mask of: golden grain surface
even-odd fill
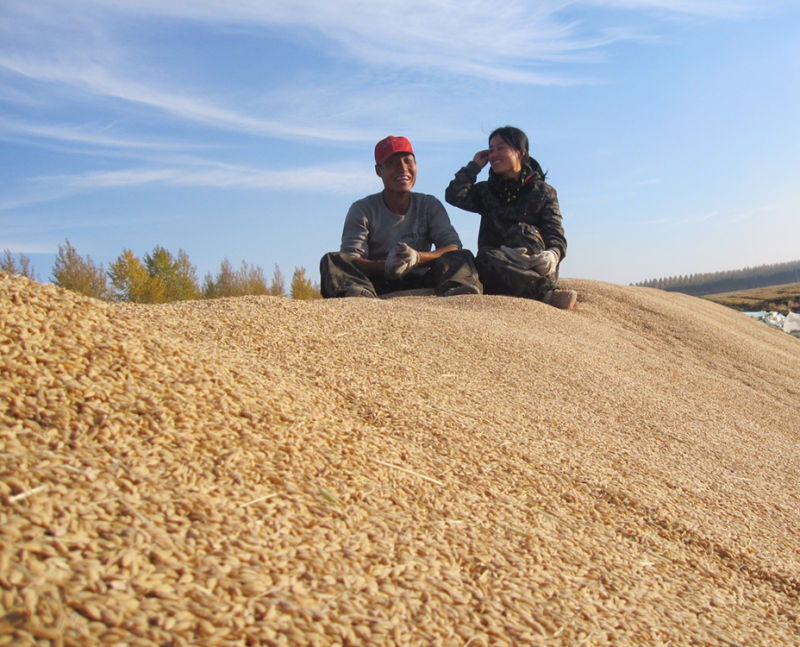
[[[800,341],[712,302],[660,291],[573,280],[582,297],[574,312],[506,297],[355,299],[308,302],[259,297],[141,306],[105,304],[20,278],[0,277],[0,645],[617,645],[800,645],[800,452]]]

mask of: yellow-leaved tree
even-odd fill
[[[115,262],[111,264],[108,273],[114,290],[113,295],[114,300],[136,303],[162,303],[166,301],[165,294],[165,288],[163,280],[157,276],[151,276],[145,266],[139,258],[135,256],[131,250],[125,249]]]
[[[206,275],[202,291],[204,298],[212,298],[235,297],[249,295],[265,295],[270,293],[263,270],[259,265],[250,266],[244,259],[239,270],[234,270],[229,260],[225,258],[220,265],[220,269],[215,278],[210,272]]]
[[[5,249],[2,257],[0,257],[0,270],[12,275],[16,275],[25,277],[31,280],[38,281],[38,277],[28,257],[21,253],[19,255],[19,264],[15,261],[10,250]]]
[[[154,304],[199,298],[199,288],[197,281],[195,268],[190,262],[187,253],[181,249],[176,258],[166,249],[156,245],[152,253],[145,254],[144,263],[128,249],[111,265],[108,273],[114,290],[113,299],[120,301]]]
[[[243,260],[238,276],[240,288],[244,294],[253,295],[265,295],[269,293],[268,285],[262,268],[258,265],[250,266]]]
[[[280,270],[278,265],[276,264],[272,279],[269,288],[269,294],[272,296],[279,296],[281,297],[286,296],[286,289],[284,277]]]
[[[309,300],[322,298],[319,286],[316,282],[313,282],[307,277],[305,267],[295,268],[290,287],[292,299]]]
[[[56,286],[98,299],[108,299],[110,295],[108,285],[106,273],[102,264],[98,267],[94,263],[89,255],[84,259],[70,243],[68,239],[65,239],[65,245],[58,245],[58,253],[54,263],[51,280]]]

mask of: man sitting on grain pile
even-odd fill
[[[432,287],[441,296],[481,294],[482,290],[471,252],[464,249],[442,203],[433,196],[412,192],[417,174],[415,155],[407,138],[389,136],[375,146],[375,169],[384,186],[383,191],[354,202],[345,219],[340,252],[327,253],[320,262],[321,290],[323,297],[372,297],[397,291]]]

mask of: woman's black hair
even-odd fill
[[[514,149],[523,153],[522,160],[523,164],[530,164],[529,143],[527,136],[522,130],[512,126],[506,126],[495,129],[489,136],[489,143],[495,136],[500,136],[503,141]]]

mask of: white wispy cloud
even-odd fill
[[[54,253],[56,246],[45,243],[34,243],[20,242],[7,239],[5,240],[0,240],[0,249],[4,253],[7,249],[12,255],[23,254],[47,254]],[[15,258],[14,261],[19,260]]]
[[[622,9],[630,14],[663,13],[736,18],[783,4],[780,0],[762,3],[746,0],[508,0],[495,5],[459,0],[407,0],[401,5],[363,0],[171,0],[43,0],[34,4],[11,0],[6,18],[0,20],[0,70],[55,88],[69,89],[168,113],[179,119],[199,125],[268,137],[345,142],[371,142],[381,134],[373,119],[363,119],[360,112],[340,109],[348,100],[343,91],[326,103],[313,103],[317,111],[306,110],[301,119],[294,113],[258,110],[258,92],[254,91],[245,105],[236,105],[169,74],[169,61],[153,76],[153,69],[139,64],[136,48],[125,40],[119,27],[126,15],[208,22],[223,28],[230,25],[265,34],[294,35],[329,55],[355,62],[374,79],[355,88],[354,100],[370,107],[378,93],[371,88],[387,69],[412,73],[436,86],[447,80],[470,78],[502,84],[562,86],[595,82],[590,74],[577,72],[574,64],[600,63],[609,45],[623,41],[652,39],[648,25],[658,24],[658,17],[640,21],[641,27],[615,24],[615,15]],[[388,103],[403,98],[407,79],[384,89]],[[578,18],[582,4],[602,12],[590,24]],[[273,94],[291,94],[303,83],[274,89]],[[8,98],[26,96],[20,90],[7,89]],[[307,82],[317,86],[321,79],[316,75]]]
[[[56,192],[51,191],[30,193],[24,197],[16,198],[4,198],[0,199],[0,213],[23,209],[34,205],[57,200],[64,198],[74,192],[60,190]],[[8,226],[6,222],[2,224]]]
[[[16,73],[33,79],[72,85],[92,93],[160,109],[182,118],[222,128],[268,136],[306,138],[345,141],[368,141],[373,138],[358,130],[337,129],[329,127],[321,128],[249,116],[233,110],[218,106],[208,100],[158,89],[148,84],[122,79],[97,65],[79,67],[0,55],[0,66]]]
[[[156,0],[83,0],[88,3],[121,11],[234,24],[305,28],[320,32],[347,51],[401,66],[421,63],[448,66],[459,60],[484,63],[488,69],[495,63],[508,64],[512,61],[556,61],[580,58],[584,52],[613,42],[606,32],[591,33],[576,19],[562,18],[565,9],[571,10],[581,5],[634,12],[657,10],[670,13],[738,19],[789,5],[789,0],[540,0],[509,0],[489,6],[484,3],[459,0],[406,0],[401,5],[363,0],[292,0],[177,0],[167,3]]]
[[[524,85],[571,85],[590,81],[552,66],[559,63],[590,63],[602,60],[601,49],[618,41],[642,39],[635,29],[610,26],[592,30],[577,20],[562,17],[561,12],[575,2],[549,0],[509,0],[489,7],[482,3],[453,0],[406,0],[402,6],[365,0],[343,0],[333,3],[322,0],[297,0],[290,2],[275,0],[234,0],[227,2],[208,0],[163,3],[150,0],[135,3],[124,0],[83,0],[88,4],[146,16],[160,16],[257,28],[289,30],[319,34],[330,44],[329,53],[351,58],[373,68],[410,70],[427,75],[434,73]]]
[[[798,201],[788,201],[780,203],[768,203],[744,210],[713,211],[705,213],[641,221],[645,225],[665,225],[669,228],[696,224],[711,221],[715,221],[721,225],[730,225],[756,218],[763,218],[773,214],[789,214],[794,212],[798,205]]]
[[[642,224],[651,225],[687,225],[710,220],[721,216],[721,212],[717,211],[707,212],[708,213],[690,215],[641,221]]]
[[[378,190],[379,184],[370,165],[356,167],[343,164],[335,165],[299,167],[281,170],[270,170],[223,163],[187,156],[172,156],[148,166],[107,171],[95,171],[38,176],[29,178],[17,187],[13,196],[8,195],[0,199],[0,213],[22,210],[39,204],[56,201],[87,192],[143,186],[164,187],[186,187],[260,191],[286,191],[301,190],[306,193],[345,195],[361,195]],[[11,223],[3,223],[6,229]]]
[[[308,167],[274,171],[219,164],[208,164],[203,167],[146,168],[43,176],[34,179],[37,183],[79,190],[113,188],[156,184],[170,186],[262,190],[302,190],[311,192],[345,194],[365,192],[376,188],[375,175],[364,169],[356,169],[344,167]]]
[[[27,109],[34,108],[41,108],[47,104],[43,99],[32,94],[10,86],[0,84],[0,103],[11,105],[21,106]]]
[[[0,20],[0,70],[5,77],[22,77],[27,93],[5,84],[7,99],[49,95],[54,104],[66,98],[76,103],[98,97],[167,113],[186,123],[266,137],[337,142],[368,142],[382,136],[387,112],[397,116],[394,123],[423,124],[425,120],[413,118],[423,107],[410,105],[408,82],[418,91],[420,80],[383,83],[384,69],[413,70],[429,81],[434,95],[441,86],[441,75],[484,79],[509,84],[568,85],[583,81],[553,69],[539,69],[540,63],[588,58],[611,39],[602,35],[578,38],[574,24],[557,20],[557,13],[565,3],[541,2],[532,5],[512,0],[495,9],[487,21],[484,6],[441,0],[432,3],[413,0],[399,12],[397,6],[362,0],[345,0],[341,3],[300,0],[293,2],[234,0],[230,3],[208,0],[164,2],[104,0],[76,0],[67,5],[60,0],[45,0],[34,5],[12,2],[8,20]],[[315,47],[328,42],[328,53],[359,63],[359,83],[340,79],[328,84],[320,76],[267,89],[261,102],[256,91],[238,105],[226,104],[225,95],[213,97],[191,81],[183,81],[167,60],[158,71],[140,63],[134,46],[119,33],[120,16],[131,13],[145,18],[164,17],[245,27],[249,30],[292,30],[296,33],[316,34]],[[292,97],[308,93],[321,95],[298,110],[278,111],[272,97]],[[445,123],[420,128],[426,138],[442,140],[464,137],[450,131]],[[70,139],[70,135],[54,127],[49,132],[56,140]],[[88,141],[90,134],[75,132],[71,139]],[[101,104],[113,111],[113,102]]]
[[[560,4],[542,3],[531,10],[513,1],[490,21],[476,19],[476,6],[458,6],[450,1],[426,3],[415,0],[401,12],[396,6],[358,0],[331,4],[309,0],[289,3],[203,0],[171,3],[104,0],[76,0],[68,5],[58,0],[44,0],[36,5],[12,4],[16,19],[0,21],[0,70],[39,85],[57,101],[66,95],[75,101],[74,89],[88,97],[102,97],[170,114],[192,124],[266,137],[337,142],[367,142],[383,135],[375,116],[382,103],[412,124],[414,110],[402,112],[396,107],[404,102],[404,84],[380,84],[378,72],[386,68],[415,69],[428,77],[433,72],[519,84],[568,85],[579,81],[558,73],[532,68],[530,62],[571,58],[597,45],[570,41],[571,26],[558,24],[551,17]],[[148,17],[167,17],[260,29],[291,29],[323,36],[322,40],[373,71],[357,85],[328,89],[326,100],[305,103],[302,113],[270,110],[269,96],[288,96],[325,86],[325,80],[315,76],[304,88],[302,81],[268,90],[260,111],[257,92],[253,92],[244,105],[226,105],[225,95],[213,97],[195,84],[181,81],[168,62],[157,72],[139,63],[136,51],[117,31],[119,12]],[[428,133],[437,139],[453,138],[446,128],[428,128]],[[529,30],[508,27],[521,19],[529,25]],[[23,91],[8,89],[7,96],[25,97]],[[57,140],[65,134],[51,130]],[[348,86],[337,79],[337,86]]]
[[[153,150],[157,151],[210,148],[202,145],[153,141],[116,136],[110,133],[109,125],[98,125],[90,124],[82,126],[25,122],[18,120],[12,120],[0,118],[0,138],[19,139],[24,137],[27,142],[32,138],[74,144],[113,149]]]
[[[739,20],[759,15],[764,15],[765,12],[778,11],[791,5],[790,0],[772,0],[761,2],[751,0],[595,0],[584,0],[584,4],[602,7],[620,8],[633,11],[652,10],[658,10],[671,13],[718,18],[724,19]]]
[[[756,218],[760,218],[777,215],[784,215],[787,219],[792,219],[796,221],[796,213],[799,206],[800,208],[800,201],[796,200],[792,200],[778,203],[770,203],[761,205],[756,208],[735,212],[728,215],[726,222],[732,224]],[[790,236],[789,240],[793,240]]]

